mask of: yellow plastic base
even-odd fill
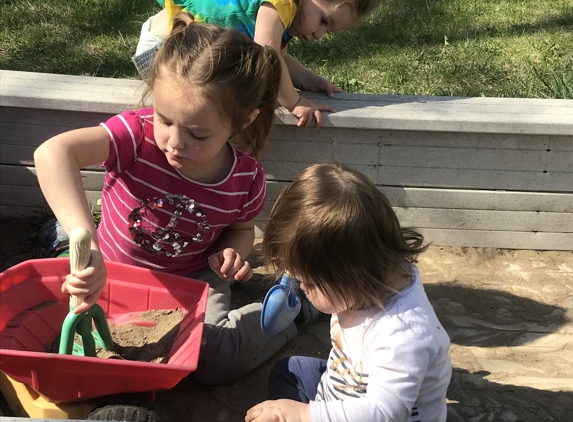
[[[55,403],[48,400],[33,389],[24,384],[14,380],[4,373],[0,371],[0,389],[3,395],[11,409],[17,416],[34,418],[55,419],[85,419],[96,406],[95,402],[86,401],[78,402],[69,402]]]

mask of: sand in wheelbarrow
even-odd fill
[[[131,323],[116,325],[110,323],[109,327],[114,346],[113,351],[106,351],[96,346],[96,356],[102,358],[118,359],[135,361],[159,363],[167,363],[167,358],[172,347],[173,341],[178,332],[183,315],[181,311],[177,310],[152,310],[141,314]],[[58,336],[48,347],[48,352],[57,353],[60,340]]]

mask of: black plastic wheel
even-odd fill
[[[156,408],[151,405],[146,407],[131,405],[108,405],[96,409],[88,415],[87,420],[114,421],[147,422],[169,422],[169,418]]]

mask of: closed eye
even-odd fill
[[[189,131],[189,134],[194,138],[200,141],[203,140],[205,140],[209,137],[207,136],[198,136],[194,135],[192,131]]]

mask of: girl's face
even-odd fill
[[[289,29],[288,34],[309,41],[321,39],[326,32],[333,32],[347,29],[354,25],[357,21],[355,13],[351,5],[347,2],[341,3],[334,3],[328,0],[301,0],[301,4],[292,25]]]
[[[154,133],[156,143],[166,157],[170,165],[188,177],[195,179],[208,178],[228,172],[231,148],[226,144],[231,135],[228,122],[224,120],[215,104],[203,93],[199,90],[183,89],[175,83],[176,78],[158,78],[154,84],[153,95],[154,117]]]
[[[341,313],[347,310],[348,306],[340,299],[336,299],[331,302],[325,294],[317,287],[313,285],[312,286],[308,285],[299,280],[300,288],[305,293],[307,297],[318,310],[326,314]]]

